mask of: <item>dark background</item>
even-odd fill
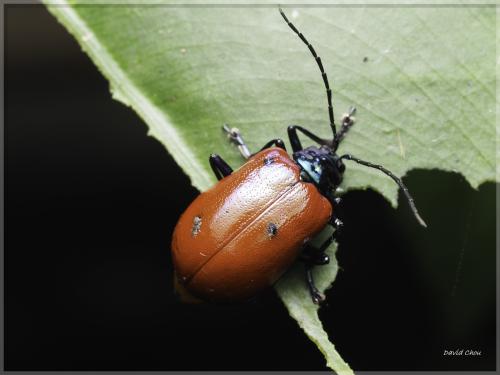
[[[304,335],[271,290],[249,303],[235,306],[181,305],[173,295],[170,237],[177,218],[198,193],[161,144],[146,135],[146,127],[132,110],[111,99],[107,83],[69,34],[40,6],[8,6],[5,10],[5,233],[5,369],[10,370],[323,370],[326,365],[318,349]],[[404,178],[430,228],[426,230],[419,228],[403,202],[396,211],[379,195],[369,190],[346,193],[342,210],[345,230],[340,238],[339,261],[342,269],[319,315],[339,352],[356,370],[495,370],[495,184],[487,183],[474,191],[460,175],[440,171],[416,170]],[[481,356],[443,356],[443,350],[481,350]]]

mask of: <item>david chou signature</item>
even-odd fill
[[[446,356],[479,356],[483,355],[481,350],[461,349],[457,349],[455,350],[444,350],[443,355]]]

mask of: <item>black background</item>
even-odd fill
[[[5,15],[5,152],[5,366],[7,370],[313,370],[325,369],[323,356],[304,335],[271,290],[254,300],[238,306],[181,305],[172,293],[172,268],[169,251],[171,233],[179,215],[198,193],[164,148],[147,134],[147,128],[132,110],[111,99],[106,81],[66,31],[42,6],[6,6]],[[396,211],[379,195],[369,190],[346,193],[341,213],[345,224],[338,254],[342,269],[319,315],[342,356],[357,370],[495,370],[495,184],[487,183],[474,191],[459,174],[416,170],[404,178],[430,228],[419,229],[403,201]],[[443,356],[443,350],[481,350],[481,356]]]

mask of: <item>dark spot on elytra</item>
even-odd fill
[[[364,57],[363,60],[364,63],[368,62],[368,57]]]
[[[273,156],[269,156],[264,159],[264,165],[269,165],[273,163],[274,163],[276,158]]]
[[[270,238],[272,238],[277,235],[278,230],[277,226],[273,223],[269,223],[267,226],[267,233]]]

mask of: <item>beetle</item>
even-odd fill
[[[209,163],[219,183],[199,195],[181,216],[174,230],[172,242],[172,252],[175,271],[176,288],[181,295],[209,301],[236,301],[249,299],[265,288],[274,284],[298,257],[304,262],[306,280],[313,303],[318,304],[326,298],[315,286],[311,270],[314,266],[328,264],[329,258],[325,251],[337,237],[343,222],[336,216],[336,208],[342,200],[334,194],[342,181],[345,170],[344,160],[352,161],[370,168],[374,168],[389,176],[402,190],[415,217],[421,225],[426,226],[419,214],[412,197],[401,179],[382,166],[365,161],[348,154],[339,156],[336,152],[340,143],[354,122],[355,108],[351,108],[341,119],[341,129],[337,132],[334,120],[331,89],[320,58],[313,47],[304,36],[288,19],[280,7],[280,13],[286,23],[308,48],[315,60],[321,73],[327,96],[329,123],[332,133],[332,139],[323,139],[301,126],[289,125],[287,131],[293,154],[289,155],[282,139],[274,139],[265,144],[259,152],[252,154],[245,143],[238,129],[224,125],[223,129],[231,142],[235,144],[246,161],[236,172],[217,154],[210,155]],[[312,245],[310,240],[329,224],[334,228],[328,239],[318,247]],[[304,148],[299,138],[299,133],[313,140],[318,145]]]

